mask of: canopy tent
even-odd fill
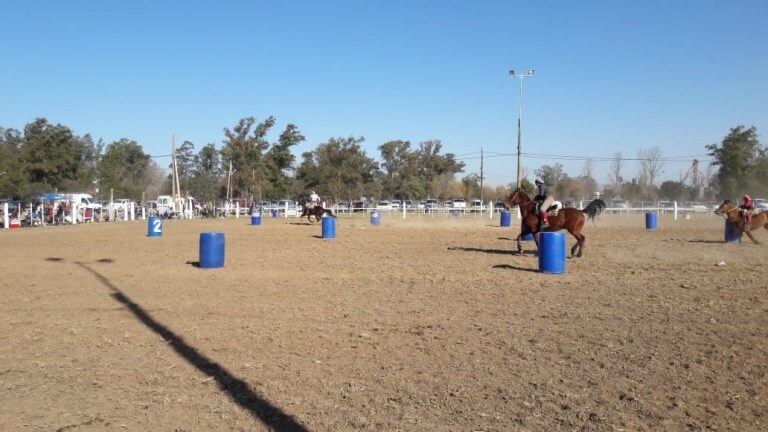
[[[49,194],[44,194],[37,197],[36,200],[43,201],[59,200],[63,200],[67,197],[61,194],[53,193],[47,193]]]

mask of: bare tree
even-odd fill
[[[596,179],[594,178],[595,164],[594,160],[591,157],[585,160],[582,170],[583,183],[585,188],[584,192],[587,197],[591,197],[598,187]]]
[[[620,151],[615,153],[610,165],[610,179],[614,190],[618,191],[620,187],[623,180],[621,174],[624,164],[622,153]]]
[[[664,164],[662,158],[662,150],[657,146],[647,149],[638,151],[638,157],[640,164],[640,178],[646,181],[649,187],[653,187],[658,176],[663,172],[662,169]]]

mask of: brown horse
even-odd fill
[[[321,205],[316,205],[311,208],[304,204],[300,219],[306,216],[309,222],[313,222],[310,217],[313,216],[315,217],[315,222],[319,221],[323,216],[323,215],[327,215],[335,218],[335,216],[330,209],[324,209]]]
[[[556,216],[548,218],[550,225],[545,231],[557,231],[565,229],[576,238],[577,242],[571,249],[571,256],[582,257],[585,237],[581,232],[587,216],[591,221],[606,208],[606,204],[599,198],[591,202],[582,210],[571,208],[564,208],[559,210]],[[530,233],[534,235],[538,248],[538,239],[535,235],[540,231],[540,220],[536,210],[536,203],[529,198],[521,189],[516,189],[505,202],[505,207],[509,209],[515,206],[519,207],[522,218],[522,228],[517,240],[518,253],[522,254],[521,237]],[[575,252],[578,247],[578,253]]]
[[[768,212],[764,211],[752,215],[751,223],[748,226],[740,208],[732,204],[729,200],[725,200],[718,208],[715,212],[715,214],[722,216],[740,233],[738,234],[745,233],[756,245],[761,243],[753,237],[752,231],[764,227],[768,231]]]

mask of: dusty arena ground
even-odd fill
[[[383,226],[373,229],[364,218],[338,220],[336,241],[319,240],[320,228],[289,220],[265,219],[261,227],[250,227],[246,219],[166,222],[163,238],[147,238],[144,221],[0,232],[2,287],[0,309],[0,430],[27,431],[257,431],[261,430],[330,431],[363,430],[394,431],[695,430],[766,430],[768,426],[768,245],[722,245],[723,221],[708,214],[677,222],[662,216],[659,232],[647,232],[639,216],[603,216],[597,225],[587,224],[585,258],[569,260],[567,276],[537,274],[536,255],[512,256],[514,229],[500,229],[498,221],[475,217],[384,218]],[[219,270],[196,269],[199,231],[225,231],[227,242],[226,268]],[[757,237],[768,242],[768,232],[758,232]]]

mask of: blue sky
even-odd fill
[[[210,141],[220,146],[224,128],[247,116],[278,118],[272,140],[288,122],[297,124],[308,140],[296,150],[297,155],[332,136],[365,135],[368,154],[378,156],[377,146],[389,139],[442,140],[446,151],[463,154],[477,151],[481,144],[489,152],[515,152],[519,84],[507,75],[508,68],[536,69],[536,76],[525,83],[524,152],[607,157],[618,151],[633,157],[639,149],[659,145],[666,156],[704,154],[704,145],[719,141],[735,124],[754,125],[763,133],[768,126],[768,36],[768,1],[522,2],[398,1],[302,2],[90,2],[2,1],[0,5],[0,126],[20,128],[38,115],[71,127],[79,134],[89,133],[108,142],[124,137],[138,140],[150,154],[168,154],[171,134],[200,146]],[[515,158],[499,156],[486,162],[488,182],[499,184],[515,180]],[[676,179],[688,163],[666,163],[664,177]],[[555,159],[524,159],[530,171]],[[563,162],[571,175],[579,174],[583,161]],[[597,163],[598,181],[606,181],[607,163]],[[478,171],[479,160],[468,159],[467,172]],[[623,175],[631,178],[638,168],[628,162]]]

